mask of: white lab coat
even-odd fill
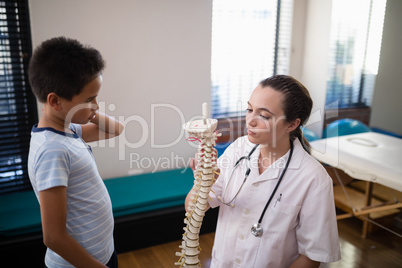
[[[249,164],[251,168],[251,172],[241,191],[234,202],[234,208],[221,203],[217,197],[221,196],[226,185],[235,163],[241,156],[247,155],[254,146],[248,140],[247,135],[238,139],[227,148],[225,152],[219,159],[218,164],[221,170],[221,174],[212,188],[210,203],[211,207],[220,206],[212,258],[211,268],[250,267],[261,268],[268,267],[273,268],[288,267],[301,253],[313,260],[321,262],[333,262],[340,259],[340,250],[335,209],[332,181],[321,164],[308,154],[297,139],[294,142],[294,151],[288,168],[262,220],[263,232],[262,237],[255,237],[250,232],[252,225],[257,222],[276,184],[288,158],[289,152],[275,162],[259,176],[258,167],[258,158],[260,151],[259,146],[252,155]],[[243,181],[247,166],[247,160],[243,160],[241,164],[236,170],[224,198],[225,203],[233,198]]]

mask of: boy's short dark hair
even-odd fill
[[[102,57],[99,51],[89,46],[85,46],[76,40],[64,37],[56,37],[45,41],[36,48],[31,58],[28,69],[29,81],[33,92],[40,102],[46,102],[48,94],[53,92],[64,99],[71,100],[73,96],[78,95],[87,84],[98,76],[103,70],[105,66],[105,62]]]

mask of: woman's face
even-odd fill
[[[282,144],[288,144],[289,138],[289,134],[294,128],[286,120],[284,112],[282,108],[282,101],[283,95],[281,92],[273,90],[271,87],[262,87],[260,84],[253,92],[248,102],[248,107],[246,117],[248,139],[255,144],[262,144],[267,145],[272,148],[276,148]]]

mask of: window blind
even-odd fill
[[[337,103],[340,108],[361,107],[365,107],[370,106],[378,67],[386,0],[338,0],[332,2],[331,30],[329,64],[329,77],[327,83],[326,105]]]
[[[23,190],[31,188],[27,171],[27,158],[28,154],[31,128],[38,121],[36,102],[29,85],[27,75],[27,68],[32,49],[31,42],[29,22],[28,4],[27,0],[9,0],[5,1],[0,1],[0,194],[14,191]]]
[[[287,74],[289,66],[291,28],[293,0],[278,0],[274,1],[256,0],[243,1],[239,0],[213,0],[211,68],[211,107],[212,117],[218,118],[228,116],[239,116],[247,107],[247,101],[252,91],[260,81],[274,74]]]

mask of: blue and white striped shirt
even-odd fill
[[[80,125],[71,124],[70,129],[76,134],[71,134],[55,130],[51,128],[43,128],[33,127],[31,139],[28,163],[28,169],[30,180],[36,195],[39,201],[39,191],[58,186],[67,186],[67,220],[66,224],[67,232],[93,256],[106,265],[114,250],[113,232],[114,222],[110,197],[103,181],[98,172],[95,160],[89,146],[81,139],[82,129]],[[45,260],[46,266],[50,268],[59,267],[74,267],[50,249],[47,249]]]

